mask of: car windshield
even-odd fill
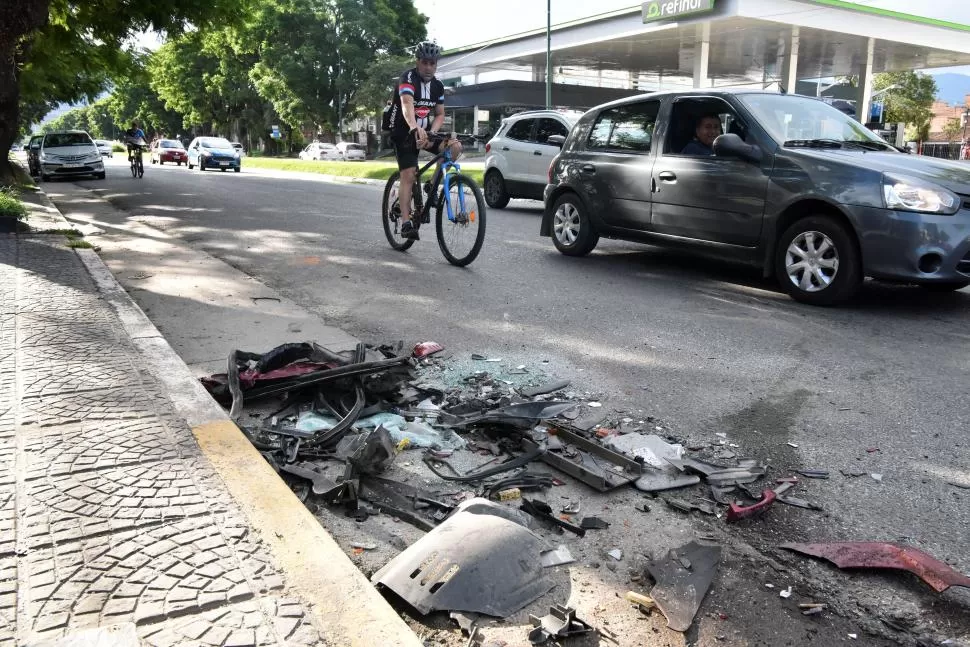
[[[228,140],[221,138],[204,138],[200,140],[201,146],[205,148],[226,149],[231,149],[232,147]]]
[[[363,146],[356,144],[349,144],[345,146],[346,150],[361,151],[363,150]]]
[[[160,148],[172,148],[179,149],[183,148],[181,142],[173,140],[161,140],[159,144]]]
[[[817,99],[792,95],[768,94],[752,94],[738,96],[775,140],[786,146],[830,147],[837,148],[856,145],[873,150],[890,150],[892,147],[857,121],[833,107]]]
[[[48,134],[45,139],[44,146],[46,147],[89,146],[92,144],[91,140],[85,133],[56,133],[54,134]]]

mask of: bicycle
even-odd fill
[[[136,140],[129,138],[126,142],[129,148],[128,155],[132,177],[137,178],[143,177],[144,173],[144,168],[142,158],[142,154],[145,143],[143,139]]]
[[[470,264],[478,255],[484,242],[486,211],[486,205],[480,188],[471,177],[461,174],[460,166],[452,160],[447,144],[451,136],[429,133],[429,140],[446,142],[442,151],[423,167],[419,169],[412,192],[412,221],[416,229],[422,224],[430,224],[430,213],[433,206],[436,210],[436,228],[439,247],[448,262],[460,267]],[[392,248],[401,251],[409,249],[415,241],[401,237],[399,227],[401,216],[399,197],[400,171],[391,175],[386,184],[382,202],[382,220],[385,234]],[[421,176],[440,160],[442,161],[440,172],[436,172],[434,179],[427,191],[429,200],[425,203],[421,188]],[[468,239],[470,246],[463,254],[460,243]],[[466,204],[469,192],[474,199],[474,204]]]

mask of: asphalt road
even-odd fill
[[[970,290],[940,296],[917,288],[868,283],[853,306],[820,310],[794,303],[754,270],[692,254],[606,240],[587,259],[566,258],[555,251],[550,239],[538,237],[541,204],[516,200],[506,210],[489,210],[485,245],[477,262],[462,270],[445,263],[430,228],[409,253],[394,252],[386,243],[379,219],[380,187],[326,183],[310,176],[260,173],[245,168],[241,174],[149,167],[143,180],[133,180],[116,159],[106,180],[77,182],[139,219],[235,266],[355,336],[368,341],[437,341],[464,357],[473,352],[501,358],[509,365],[541,366],[550,375],[573,380],[573,389],[613,410],[654,415],[687,444],[715,443],[722,432],[737,454],[765,460],[780,472],[811,467],[830,471],[832,478],[805,483],[801,495],[823,505],[825,513],[786,508],[732,531],[737,538],[774,557],[781,541],[864,540],[907,541],[970,573],[970,492],[951,483],[970,487],[970,375]],[[795,560],[788,563],[812,579],[816,591],[842,612],[871,617],[872,627],[911,645],[911,631],[896,632],[879,619],[921,633],[968,640],[970,595],[960,588],[937,596],[915,578],[840,573],[826,565]]]

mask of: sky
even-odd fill
[[[416,8],[429,17],[428,34],[447,49],[476,43],[531,30],[545,27],[547,2],[541,0],[490,0],[487,5],[480,3],[471,20],[456,17],[455,4],[464,0],[414,0]],[[928,2],[915,2],[911,0],[850,0],[860,4],[970,25],[970,0],[932,0]],[[641,6],[640,2],[631,0],[551,0],[551,16],[553,25],[568,21],[621,9]],[[970,67],[959,67],[945,70],[970,74]],[[473,27],[467,26],[472,21]]]

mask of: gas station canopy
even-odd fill
[[[874,73],[970,64],[970,1],[956,23],[884,10],[842,0],[652,0],[635,7],[555,26],[551,30],[551,56],[554,82],[636,91],[731,85],[795,88],[798,80],[856,75],[860,79],[857,105],[868,106],[871,100],[871,80]],[[439,77],[446,79],[476,79],[497,71],[530,76],[535,83],[546,81],[546,29],[542,29],[448,51],[439,62]]]

